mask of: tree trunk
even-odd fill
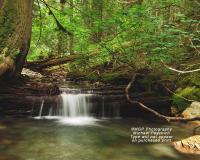
[[[63,31],[59,30],[58,33],[58,42],[57,46],[58,44],[57,53],[59,55],[63,55],[67,53],[68,51],[68,39],[69,39],[67,34],[63,34]],[[66,2],[66,0],[60,0],[60,12],[63,13],[64,13]]]
[[[73,48],[74,44],[74,35],[72,35],[74,34],[70,35],[69,48],[70,54],[73,54],[74,52]],[[73,23],[73,12],[74,6],[73,8],[74,3],[73,0],[70,0],[70,6],[71,12],[70,19],[70,23]]]
[[[89,16],[87,15],[90,15],[91,10],[89,0],[82,0],[81,6],[82,4],[82,9],[84,12],[81,12],[83,21],[84,23],[83,24],[89,28],[91,28],[91,19],[93,19]],[[86,10],[88,12],[85,12]]]
[[[102,29],[101,29],[99,24],[97,24],[102,22],[103,14],[103,0],[93,0],[92,5],[93,15],[94,15],[93,17],[95,18],[95,22],[94,20],[92,24],[93,31],[92,36],[91,38],[94,43],[98,43],[101,42],[102,34]]]
[[[10,79],[19,77],[20,74],[24,64],[29,49],[30,43],[31,34],[32,18],[32,0],[0,0],[0,78],[5,77],[9,78]]]

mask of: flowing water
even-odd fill
[[[59,97],[58,104],[55,106],[51,106],[45,109],[46,104],[45,99],[41,100],[41,105],[38,111],[38,117],[22,118],[0,117],[0,160],[194,160],[200,158],[196,156],[184,155],[177,152],[170,143],[146,143],[140,144],[131,142],[131,127],[172,127],[173,140],[177,140],[191,136],[193,127],[185,124],[177,124],[169,126],[134,118],[121,118],[118,104],[113,103],[108,106],[104,102],[104,98],[101,97],[102,101],[100,108],[100,117],[95,117],[92,113],[91,97],[95,95],[87,94],[75,94],[63,92]],[[106,107],[110,107],[110,110],[106,111]],[[106,116],[108,115],[113,115],[110,117]]]
[[[39,113],[37,117],[33,117],[36,119],[58,119],[60,123],[75,125],[94,125],[96,121],[98,121],[91,113],[91,109],[95,107],[90,103],[92,97],[94,96],[98,96],[93,94],[78,93],[75,94],[63,92],[60,96],[60,103],[55,107],[54,105],[47,109],[49,110],[44,112],[43,111],[45,101],[43,100],[41,101],[41,105],[39,111]],[[113,116],[111,117],[117,119],[119,118],[120,120],[120,110],[118,105],[113,102],[109,108],[110,108],[109,112],[111,112],[108,114]],[[104,97],[99,97],[101,100],[101,119],[111,118],[110,116],[106,117],[105,105],[104,101]]]
[[[42,100],[38,116],[34,118],[37,119],[58,119],[60,123],[66,124],[77,125],[93,125],[96,120],[97,122],[97,119],[96,119],[90,115],[91,106],[89,102],[88,102],[90,97],[93,95],[89,94],[71,94],[64,92],[60,95],[61,100],[60,98],[61,103],[57,107],[53,106],[49,108],[48,114],[42,112],[43,110],[44,104],[44,100]]]
[[[177,152],[170,144],[161,144],[157,143],[143,144],[132,143],[130,138],[131,132],[130,128],[136,126],[146,126],[157,127],[161,125],[147,122],[137,119],[126,119],[114,120],[110,119],[97,121],[94,125],[74,126],[66,124],[63,124],[56,120],[51,120],[41,119],[37,120],[33,119],[16,119],[8,118],[4,119],[0,118],[0,159],[3,160],[193,160],[198,159],[198,157],[182,155]],[[171,126],[173,129],[174,140],[190,136],[192,133],[192,129],[190,126],[180,125]]]

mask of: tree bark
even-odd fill
[[[97,23],[101,23],[103,18],[103,0],[93,0],[92,5],[92,7],[94,18],[97,20],[93,21],[92,25],[93,31],[92,36],[91,38],[94,43],[98,43],[101,42],[102,34],[103,31],[102,30]]]
[[[32,70],[39,71],[39,70],[54,66],[60,65],[64,64],[68,62],[72,62],[80,58],[81,58],[81,56],[77,54],[78,55],[71,55],[64,57],[50,59],[37,61],[31,62],[27,62],[25,65],[25,67],[30,69]]]
[[[30,44],[31,33],[32,19],[32,0],[1,0],[0,3],[0,78],[5,77],[9,78],[10,79],[19,77],[20,74],[24,64],[26,57],[27,56]]]
[[[62,30],[59,30],[58,33],[58,43],[57,54],[59,55],[63,55],[67,53],[68,51],[69,35],[65,34],[64,35]],[[63,13],[64,13],[65,8],[66,6],[65,7],[66,3],[66,0],[60,0],[60,12]]]
[[[71,36],[70,34],[69,47],[70,54],[73,54],[74,52],[73,45],[74,47],[74,35],[72,34]],[[73,8],[74,2],[73,0],[70,0],[70,6],[71,12],[70,19],[70,23],[73,23],[73,12],[74,6]]]

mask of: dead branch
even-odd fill
[[[122,1],[118,0],[119,3],[124,4],[129,4],[134,3],[138,0],[126,1]]]
[[[183,122],[196,121],[196,120],[200,121],[200,117],[189,118],[179,117],[174,117],[166,116],[148,107],[141,102],[133,100],[131,98],[129,94],[129,91],[131,87],[135,80],[137,74],[133,74],[131,81],[130,81],[125,89],[126,99],[127,97],[128,102],[132,103],[130,104],[135,104],[135,103],[139,105],[141,109],[145,110],[153,114],[157,117],[168,122],[178,122],[176,121]]]
[[[171,67],[166,64],[161,60],[161,63],[167,68],[173,71],[177,72],[181,74],[185,74],[189,73],[198,72],[200,71],[200,67],[199,69],[184,71],[175,69]]]

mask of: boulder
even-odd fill
[[[182,114],[185,118],[189,118],[200,117],[200,102],[194,101],[196,102],[191,102],[193,103],[189,106],[191,107],[186,108],[183,112]],[[192,123],[199,124],[200,124],[200,121],[195,121]]]
[[[195,135],[197,136],[194,136],[184,139],[180,141],[173,142],[174,148],[178,151],[182,153],[189,154],[195,154],[200,155],[200,135]]]

